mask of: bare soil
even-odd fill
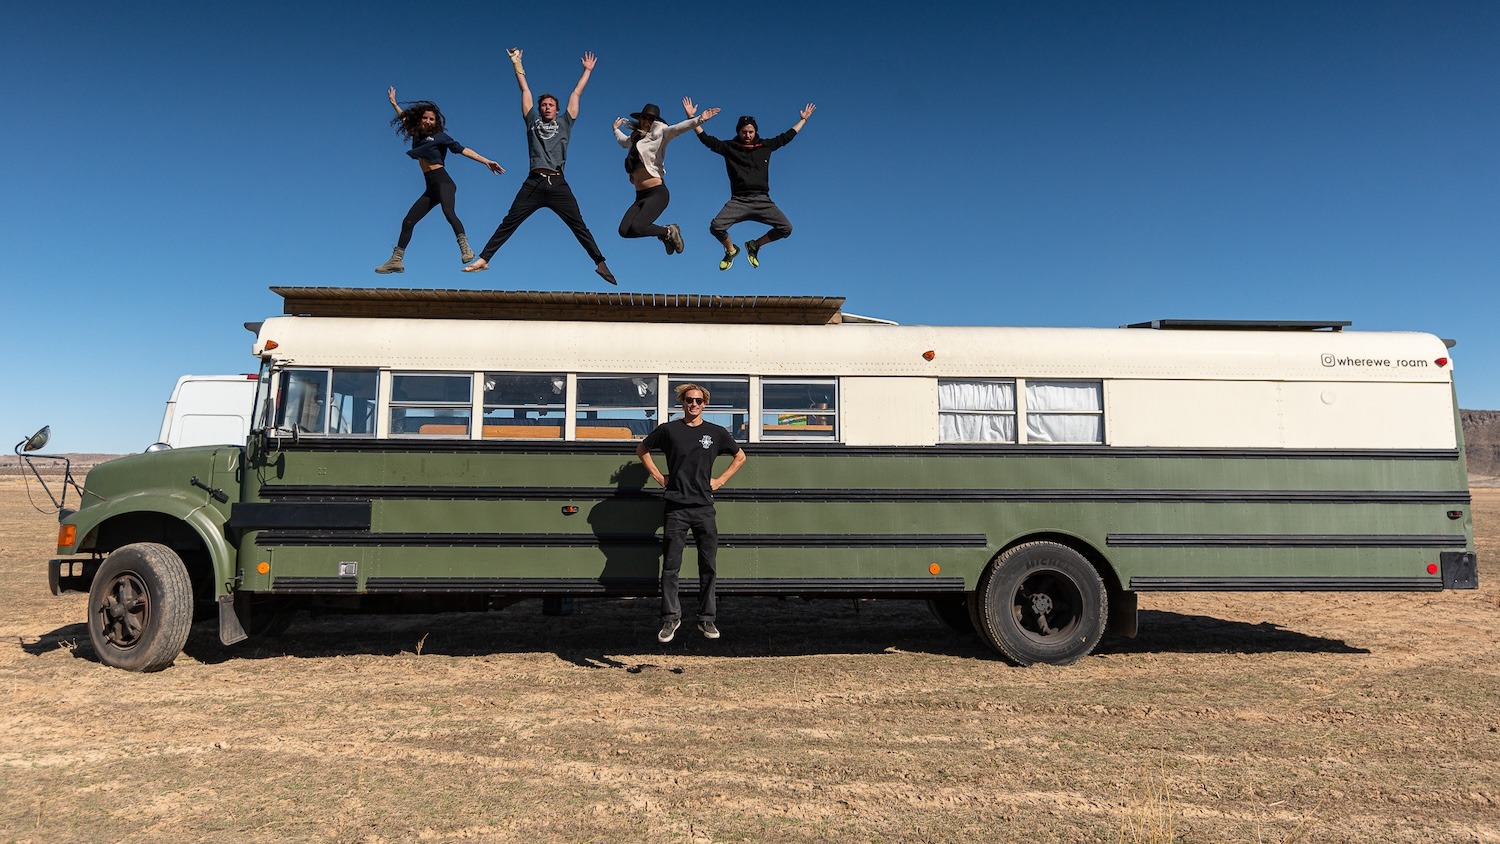
[[[668,647],[656,644],[654,601],[580,601],[571,617],[543,617],[535,600],[483,615],[298,618],[284,636],[222,648],[212,622],[196,626],[184,656],[162,674],[137,675],[99,665],[87,640],[83,596],[50,597],[45,576],[56,520],[31,508],[15,476],[0,479],[0,709],[0,842],[538,841],[742,841],[1313,842],[1500,842],[1500,581],[1482,574],[1480,590],[1431,594],[1143,595],[1139,638],[1107,638],[1097,654],[1072,667],[1012,669],[911,602],[723,600],[719,642],[684,633]],[[1500,556],[1500,490],[1474,490],[1481,563]]]

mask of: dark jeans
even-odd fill
[[[655,223],[658,217],[663,213],[670,201],[670,193],[665,184],[637,192],[635,201],[627,210],[620,223],[618,231],[621,238],[664,237],[668,229]]]
[[[548,208],[555,212],[570,229],[596,265],[606,260],[583,220],[579,206],[568,184],[561,175],[549,176],[533,172],[522,184],[507,214],[479,254],[487,263],[526,219],[541,208]]]
[[[767,235],[767,243],[788,237],[792,231],[792,225],[784,214],[771,200],[768,194],[747,194],[734,196],[726,203],[710,224],[709,231],[714,238],[721,242],[727,239],[729,228],[733,225],[744,221],[760,222],[772,227]]]
[[[680,619],[682,612],[678,594],[683,552],[689,531],[693,534],[698,553],[699,581],[699,621],[714,621],[716,617],[716,561],[717,539],[716,515],[714,505],[692,506],[677,506],[669,503],[665,511],[663,568],[661,577],[662,619]]]
[[[456,183],[450,178],[445,167],[432,169],[424,173],[425,191],[414,203],[403,220],[397,246],[403,249],[407,247],[412,237],[415,225],[435,206],[440,206],[455,235],[461,235],[465,233],[463,225],[456,214],[455,207]]]

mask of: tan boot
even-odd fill
[[[475,255],[472,250],[465,234],[458,234],[456,237],[461,253],[461,261],[466,264],[473,262],[475,259]]]
[[[395,247],[391,256],[385,263],[375,268],[375,272],[379,274],[404,273],[404,267],[403,263],[404,249],[400,247]]]

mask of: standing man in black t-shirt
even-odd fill
[[[657,640],[670,643],[680,625],[681,608],[678,596],[679,574],[688,531],[693,534],[698,553],[699,579],[699,629],[707,639],[717,639],[721,636],[716,626],[716,566],[717,532],[713,492],[723,486],[746,462],[745,453],[726,429],[701,418],[711,392],[695,384],[684,384],[675,389],[685,415],[660,425],[639,444],[636,453],[655,481],[664,488],[664,555],[661,579],[662,605],[662,624]],[[715,458],[722,454],[733,454],[733,460],[720,477],[711,476]],[[664,478],[649,452],[660,449],[667,459],[667,474]]]

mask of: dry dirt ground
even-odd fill
[[[1107,639],[1097,654],[1072,667],[1013,669],[939,624],[920,603],[895,602],[724,600],[719,643],[688,636],[659,647],[652,601],[581,601],[572,617],[543,617],[535,600],[484,615],[298,619],[283,637],[223,649],[211,623],[196,627],[185,654],[167,671],[145,676],[99,666],[87,641],[83,596],[50,597],[44,576],[56,521],[30,507],[14,474],[0,480],[0,744],[0,842],[343,841],[616,841],[1437,842],[1500,842],[1500,581],[1487,566],[1500,557],[1500,490],[1475,490],[1482,589],[1434,594],[1331,594],[1156,595],[1143,597],[1139,639]]]

